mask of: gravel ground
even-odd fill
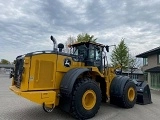
[[[9,86],[11,85],[11,79],[9,79],[9,75],[6,75],[0,74],[0,120],[67,120],[74,120],[70,115],[62,111],[58,108],[57,108],[51,113],[47,113],[43,111],[42,106],[37,104],[18,96],[9,90]],[[160,92],[156,91],[151,91],[152,93],[152,99],[153,103],[152,104],[144,105],[140,105],[136,104],[133,109],[126,109],[120,108],[116,106],[105,103],[102,103],[102,104],[99,111],[94,118],[90,119],[93,120],[159,120],[160,118]]]

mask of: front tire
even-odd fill
[[[132,108],[136,103],[137,93],[135,84],[131,81],[130,81],[127,83],[126,84],[124,88],[122,100],[122,107],[128,108]]]
[[[72,93],[72,99],[71,108],[71,112],[74,117],[78,119],[88,119],[93,117],[98,111],[100,107],[101,101],[101,91],[99,87],[96,82],[88,78],[83,79],[85,80],[78,79],[74,86]]]
[[[115,77],[111,84],[110,89],[110,103],[121,107],[127,108],[131,108],[135,105],[137,97],[137,92],[135,83],[128,77],[126,76],[119,76]]]

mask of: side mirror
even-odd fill
[[[107,52],[109,52],[109,46],[107,46],[109,45],[105,46]]]

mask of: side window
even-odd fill
[[[160,54],[158,54],[158,61],[157,61],[159,65],[160,63]]]
[[[83,57],[84,60],[87,56],[87,49],[85,45],[83,45],[78,48],[79,49],[78,52],[78,56]]]
[[[78,57],[78,49],[76,49],[74,53],[74,55],[77,55]]]
[[[101,60],[101,50],[98,46],[96,49],[96,60]]]
[[[94,59],[94,49],[91,49],[89,54],[89,58],[92,59]]]
[[[143,58],[143,65],[148,65],[148,58]]]
[[[73,54],[78,56],[84,54],[86,49],[84,46],[79,46],[74,48],[74,53]]]
[[[74,48],[74,51],[73,56],[74,54],[73,60],[78,61],[84,61],[85,60],[87,56],[87,51],[86,53],[87,49],[84,45],[80,45],[82,46],[78,46]]]
[[[102,55],[101,57],[102,52],[100,47],[94,47],[96,48],[92,47],[90,50],[89,55],[89,59],[100,60],[101,60],[101,59]]]

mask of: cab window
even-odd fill
[[[98,46],[95,50],[96,50],[95,54],[96,52],[96,60],[101,60],[101,50]]]
[[[87,56],[87,51],[86,53],[87,49],[85,45],[80,45],[82,46],[78,46],[74,47],[74,49],[73,56],[74,56],[73,60],[76,61],[84,61]]]

